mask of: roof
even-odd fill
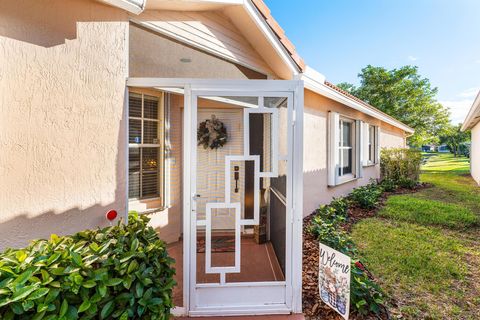
[[[302,74],[301,78],[304,82],[306,88],[321,95],[366,114],[400,129],[410,134],[414,134],[414,129],[408,126],[389,115],[383,112],[351,94],[324,79],[326,78],[321,74],[307,66],[305,73]]]
[[[298,78],[305,80],[306,84],[309,84],[311,89],[316,92],[345,104],[355,109],[370,115],[412,134],[414,130],[406,125],[376,108],[325,80],[325,77],[320,73],[307,66],[305,62],[297,52],[295,47],[286,35],[284,31],[272,15],[270,10],[263,0],[216,0],[203,2],[213,2],[218,5],[235,5],[249,3],[253,4],[257,11],[254,15],[260,20],[265,22],[266,28],[271,30],[271,36],[274,42],[278,43],[278,47],[286,58],[290,58],[291,67],[296,67],[301,73]],[[133,11],[128,11],[138,14],[145,9],[145,0],[100,0],[122,8],[128,10],[125,4],[133,5],[137,8]],[[196,1],[192,0],[188,2],[178,1],[179,4],[190,6]],[[175,3],[175,1],[157,0],[158,2],[167,3]]]
[[[291,41],[289,40],[284,31],[272,15],[270,10],[266,4],[261,0],[251,0],[252,2],[261,14],[265,20],[267,24],[277,37],[280,42],[286,50],[301,72],[304,72],[306,69],[306,65],[304,61],[296,51],[295,47]]]
[[[470,130],[471,129],[477,125],[480,121],[480,91],[473,103],[472,107],[470,108],[469,112],[466,117],[461,128],[462,131]]]
[[[295,47],[291,41],[287,37],[284,31],[272,15],[270,10],[263,0],[251,0],[252,2],[261,14],[270,28],[274,33],[280,42],[289,54],[300,70],[304,74],[307,70],[307,66],[304,61],[296,51]],[[315,71],[314,77],[318,80],[323,81],[326,86],[334,90],[344,96],[360,104],[374,112],[382,115],[382,118],[387,118],[392,121],[385,121],[405,131],[413,134],[413,129],[407,126],[396,119],[381,111],[377,108],[367,103],[342,89],[327,81],[323,75]]]
[[[331,83],[326,80],[325,81],[325,85],[331,88],[345,96],[360,103],[361,104],[382,114],[385,116],[390,118],[395,121],[402,123],[395,118],[383,112],[377,108],[369,104],[355,96],[348,92]],[[409,128],[413,132],[414,128]]]

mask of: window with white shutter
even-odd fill
[[[164,137],[162,117],[163,111],[162,95],[157,96],[140,93],[129,92],[129,162],[129,200],[137,200],[162,198],[164,169],[163,161],[164,145]]]
[[[361,122],[342,116],[335,112],[329,112],[329,154],[328,177],[328,185],[333,186],[361,177],[360,166],[361,144]]]

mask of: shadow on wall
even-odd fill
[[[0,250],[9,247],[24,247],[31,239],[48,238],[52,232],[61,235],[71,234],[85,229],[109,225],[104,216],[107,210],[116,209],[120,216],[124,216],[126,209],[126,161],[127,157],[124,101],[126,68],[127,63],[124,49],[129,47],[125,40],[127,15],[122,11],[92,0],[20,0],[16,1],[0,1],[0,50],[6,55],[0,56],[0,111],[0,144],[2,148],[0,159]],[[89,23],[98,21],[107,23]]]
[[[125,163],[127,148],[122,148],[125,144],[126,123],[122,115],[117,136],[117,145],[119,146],[115,156],[115,185],[117,186],[113,193],[113,201],[110,201],[106,204],[97,204],[83,208],[78,206],[62,212],[53,210],[34,214],[23,212],[17,214],[13,214],[11,219],[0,222],[0,252],[9,247],[18,248],[26,246],[31,240],[38,239],[48,239],[52,233],[59,235],[69,235],[80,231],[97,227],[105,227],[111,224],[116,224],[120,218],[125,217],[127,208],[126,199],[126,170]],[[116,210],[119,214],[115,221],[109,222],[104,215],[110,210]],[[97,161],[103,161],[111,154],[105,154],[98,157]],[[58,192],[63,192],[64,185],[60,184],[57,186]],[[89,183],[95,184],[97,180],[93,180]],[[75,145],[71,145],[72,149],[76,149]],[[13,212],[16,208],[11,208]]]
[[[15,1],[0,1],[0,36],[25,42],[47,48],[63,44],[68,40],[76,39],[77,35],[77,22],[110,21],[127,21],[127,14],[122,11],[93,0],[17,0]]]
[[[364,173],[363,178],[358,179],[333,187],[328,187],[328,176],[327,169],[312,170],[305,172],[303,177],[304,181],[304,216],[310,215],[312,213],[321,205],[330,203],[334,197],[336,198],[348,195],[353,189],[370,183],[370,179],[375,179],[379,177],[380,171],[378,164],[378,166],[364,167]]]

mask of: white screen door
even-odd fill
[[[297,311],[301,293],[301,248],[301,197],[302,139],[301,120],[302,114],[303,84],[298,81],[203,81],[185,88],[185,128],[185,152],[184,177],[185,181],[184,210],[185,223],[190,223],[185,238],[189,245],[188,307],[190,315],[215,315],[288,313]]]

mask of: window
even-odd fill
[[[339,157],[338,176],[341,177],[353,173],[353,127],[354,125],[352,120],[341,119],[339,126],[340,133],[339,134]]]
[[[161,120],[163,118],[162,109],[163,104],[161,97],[151,95],[129,92],[129,137],[129,199],[134,200],[160,198],[162,194],[163,164],[163,153],[164,149],[163,136],[163,130],[164,126]]]
[[[362,125],[361,121],[341,116],[338,112],[329,112],[329,124],[328,163],[328,186],[335,186],[362,177],[363,174],[361,162],[361,155],[360,151],[363,150],[362,135]]]

